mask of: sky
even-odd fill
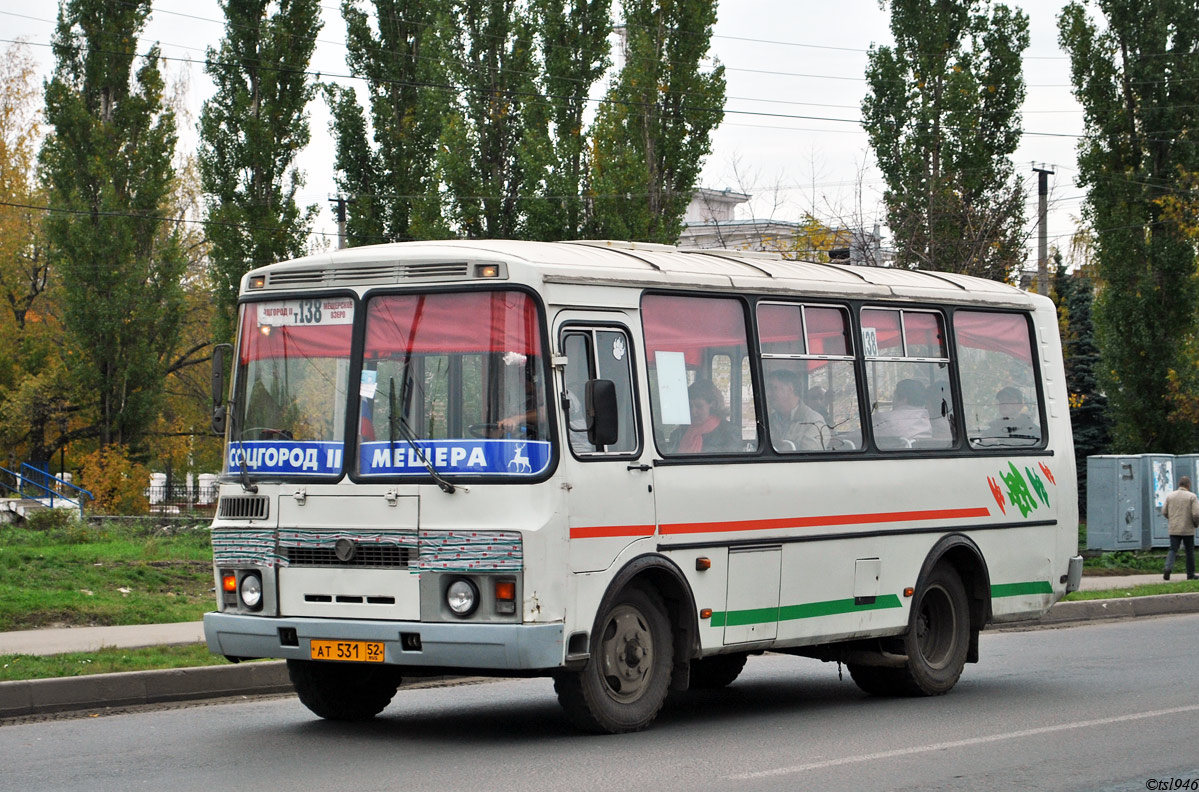
[[[882,220],[883,183],[858,120],[866,85],[864,75],[869,47],[891,43],[888,12],[875,0],[722,0],[710,52],[726,68],[727,95],[725,120],[714,134],[699,186],[750,193],[754,200],[739,209],[738,220],[750,217],[795,220],[808,211],[825,222],[846,221],[868,227]],[[1031,43],[1023,58],[1027,97],[1022,110],[1023,142],[1012,157],[1016,172],[1025,175],[1028,266],[1036,265],[1037,182],[1032,163],[1051,166],[1048,228],[1049,244],[1067,248],[1081,213],[1083,191],[1076,186],[1076,148],[1084,116],[1070,89],[1068,58],[1058,45],[1056,18],[1065,0],[1054,2],[1009,2],[1029,15]],[[182,82],[193,117],[181,120],[180,145],[194,150],[199,109],[214,89],[201,64],[207,46],[217,47],[225,29],[218,0],[154,0],[154,10],[139,45],[143,52],[156,40],[167,58],[167,78]],[[321,207],[313,242],[334,244],[336,229],[328,200],[336,192],[332,175],[333,144],[328,130],[329,114],[322,99],[309,107],[312,141],[296,163],[307,177],[297,200]],[[24,39],[47,78],[53,66],[50,44],[57,11],[56,0],[0,0],[0,49],[16,38]],[[349,74],[338,0],[322,0],[322,28],[311,67],[326,77]],[[361,89],[359,80],[331,78]]]

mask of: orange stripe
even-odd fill
[[[574,527],[570,528],[570,539],[624,537],[637,537],[653,535],[655,531],[655,525],[631,525],[629,526],[606,526]]]
[[[817,517],[798,517],[756,520],[667,524],[660,526],[660,534],[667,535],[764,530],[780,530],[798,528],[861,525],[932,520],[977,518],[990,516],[990,511],[987,507],[821,516]],[[654,525],[633,525],[629,526],[605,526],[571,527],[570,538],[574,539],[648,536],[654,534]]]
[[[855,525],[985,517],[990,515],[989,508],[974,508],[931,510],[803,517],[742,521],[668,524],[660,526],[662,535],[673,534],[704,533],[820,527]]]

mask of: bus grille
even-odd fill
[[[389,544],[369,543],[371,544],[355,543],[355,553],[349,561],[343,561],[338,558],[333,548],[285,546],[281,548],[281,553],[287,560],[289,566],[309,566],[405,569],[409,567],[410,548]]]
[[[264,496],[239,496],[237,497],[220,497],[218,507],[218,517],[229,519],[266,519],[268,512],[268,498]]]

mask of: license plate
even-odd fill
[[[310,645],[310,657],[315,660],[321,660],[382,663],[384,659],[384,642],[350,641],[311,640]]]

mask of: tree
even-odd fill
[[[331,85],[325,88],[333,119],[330,127],[336,141],[336,183],[347,199],[347,242],[352,245],[446,236],[434,159],[441,130],[441,116],[451,94],[445,82],[437,30],[445,24],[441,0],[373,0],[375,28],[356,0],[342,0],[342,13],[347,25],[347,60],[352,74],[366,80],[370,110],[370,125],[353,89]]]
[[[1095,259],[1100,286],[1095,303],[1095,328],[1102,356],[1101,384],[1111,404],[1115,451],[1181,453],[1194,451],[1197,424],[1192,420],[1171,420],[1179,405],[1171,401],[1171,377],[1187,376],[1194,365],[1194,344],[1199,321],[1195,308],[1199,301],[1195,243],[1161,201],[1177,191],[1184,172],[1199,170],[1199,151],[1192,134],[1199,125],[1199,4],[1193,0],[1168,0],[1147,4],[1133,0],[1102,0],[1097,4],[1106,24],[1101,30],[1081,3],[1068,4],[1059,18],[1060,42],[1070,55],[1074,92],[1085,112],[1084,137],[1079,145],[1079,180],[1088,190],[1083,214],[1095,231]]]
[[[216,337],[231,341],[235,323],[233,315],[242,276],[251,268],[302,255],[318,207],[299,208],[295,195],[305,180],[293,163],[310,138],[306,108],[316,91],[315,81],[306,74],[321,24],[319,0],[222,0],[226,32],[219,50],[208,48],[206,68],[217,89],[201,110],[199,163],[202,186],[207,198],[207,232],[216,305]]]
[[[164,106],[158,47],[152,46],[134,75],[135,43],[152,8],[149,0],[116,4],[98,0],[68,0],[61,5],[53,41],[56,67],[45,93],[47,123],[53,128],[41,151],[40,166],[52,211],[44,221],[49,265],[62,284],[63,357],[80,399],[87,399],[88,425],[77,430],[78,436],[98,437],[102,445],[127,444],[136,448],[158,412],[167,365],[177,347],[182,293],[180,283],[185,262],[178,225],[166,216],[175,179],[171,159],[176,141],[174,114]]]
[[[533,14],[536,19],[544,72],[543,83],[549,114],[552,151],[540,198],[527,206],[530,238],[548,241],[579,238],[584,235],[589,215],[583,193],[588,179],[586,158],[587,139],[583,128],[585,112],[591,88],[609,66],[608,38],[612,30],[611,13],[612,0],[533,0]]]
[[[449,190],[448,216],[461,235],[471,238],[520,238],[525,235],[528,206],[543,183],[551,155],[548,133],[548,114],[536,80],[539,67],[535,57],[535,23],[526,4],[518,0],[458,0],[452,4],[453,33],[448,43],[447,70],[450,81],[461,89],[460,99],[446,112],[439,149],[438,170]]]
[[[705,73],[700,66],[707,56],[717,7],[714,0],[625,0],[625,63],[606,96],[592,128],[592,152],[590,160],[595,236],[669,243],[677,241],[686,207],[690,200],[704,159],[711,151],[711,131],[722,121],[725,92],[724,66],[719,65]]]
[[[1059,251],[1054,253],[1055,266],[1051,289],[1058,311],[1076,464],[1078,474],[1079,506],[1085,510],[1086,496],[1086,460],[1088,456],[1108,453],[1111,441],[1111,428],[1106,397],[1099,385],[1100,353],[1096,343],[1092,315],[1094,288],[1092,280],[1085,271],[1068,272]]]
[[[1023,260],[1023,181],[1014,175],[1010,157],[1020,141],[1020,120],[1017,114],[1025,93],[1020,57],[1029,44],[1027,15],[987,0],[891,0],[891,28],[896,45],[871,48],[866,74],[869,91],[862,103],[863,124],[886,184],[884,200],[899,266],[966,273],[1008,282]]]

